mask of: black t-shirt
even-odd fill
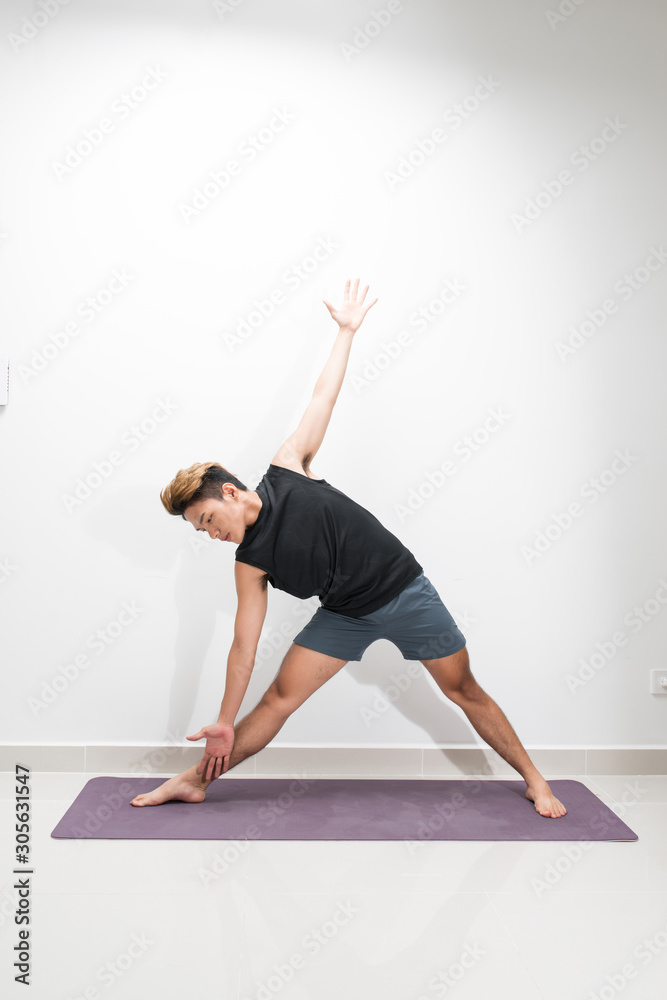
[[[302,599],[317,595],[323,607],[331,611],[358,618],[371,613],[390,601],[424,570],[413,554],[370,512],[324,480],[316,480],[289,469],[271,464],[255,489],[263,504],[255,523],[246,527],[244,538],[236,548],[235,559],[266,571],[272,586]]]

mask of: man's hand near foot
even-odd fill
[[[205,799],[208,782],[201,778],[196,772],[196,765],[186,771],[169,779],[155,789],[149,792],[139,794],[130,802],[134,806],[152,806],[161,804],[168,801],[175,800],[193,803],[200,802]]]
[[[203,801],[209,784],[228,769],[230,758],[234,743],[234,727],[217,723],[203,728],[200,732],[187,738],[191,740],[207,739],[204,755],[197,765],[178,775],[169,779],[157,788],[149,792],[137,795],[130,803],[135,806],[158,805],[171,800],[176,800],[194,803]]]
[[[196,773],[209,782],[215,779],[228,770],[231,755],[234,744],[234,727],[219,722],[202,728],[197,734],[185,737],[194,741],[207,738],[204,754],[196,769]]]

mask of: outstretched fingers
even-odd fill
[[[209,756],[202,759],[205,761],[202,773],[205,780],[212,781],[216,779],[220,776],[222,763],[222,758],[213,756]]]
[[[212,758],[205,753],[197,766],[197,774],[201,776],[205,780],[212,780],[208,774]]]
[[[344,292],[344,300],[341,306],[336,307],[328,300],[323,297],[322,301],[332,317],[340,327],[347,327],[355,333],[369,309],[379,301],[377,295],[368,303],[367,298],[369,290],[369,285],[365,284],[359,296],[360,279],[356,278],[353,285],[351,278],[346,280]]]
[[[364,316],[365,316],[372,306],[377,303],[378,299],[377,295],[372,301],[367,304],[364,310]],[[366,291],[367,289],[368,291],[368,285],[367,287]],[[365,298],[365,294],[364,292],[364,296]],[[360,301],[363,301],[363,297],[362,300]]]

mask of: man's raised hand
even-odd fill
[[[333,318],[341,328],[349,329],[353,334],[357,331],[369,309],[378,301],[377,297],[368,303],[364,305],[369,286],[365,286],[360,297],[358,298],[359,281],[357,277],[351,292],[351,279],[346,280],[344,292],[344,300],[342,305],[336,308],[326,300],[322,300]]]
[[[207,742],[203,756],[197,767],[197,774],[202,775],[205,780],[212,781],[228,770],[231,755],[234,744],[234,727],[220,723],[216,723],[202,728],[198,733],[185,738],[196,741],[206,737]]]

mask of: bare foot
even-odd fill
[[[135,806],[147,806],[158,805],[171,800],[178,800],[188,802],[199,802],[204,800],[209,782],[204,780],[196,774],[196,765],[189,770],[169,779],[152,791],[137,795],[130,803]]]
[[[558,818],[566,814],[567,810],[563,804],[553,795],[546,781],[541,783],[533,784],[527,786],[526,797],[530,800],[534,802],[536,811],[545,817]]]

